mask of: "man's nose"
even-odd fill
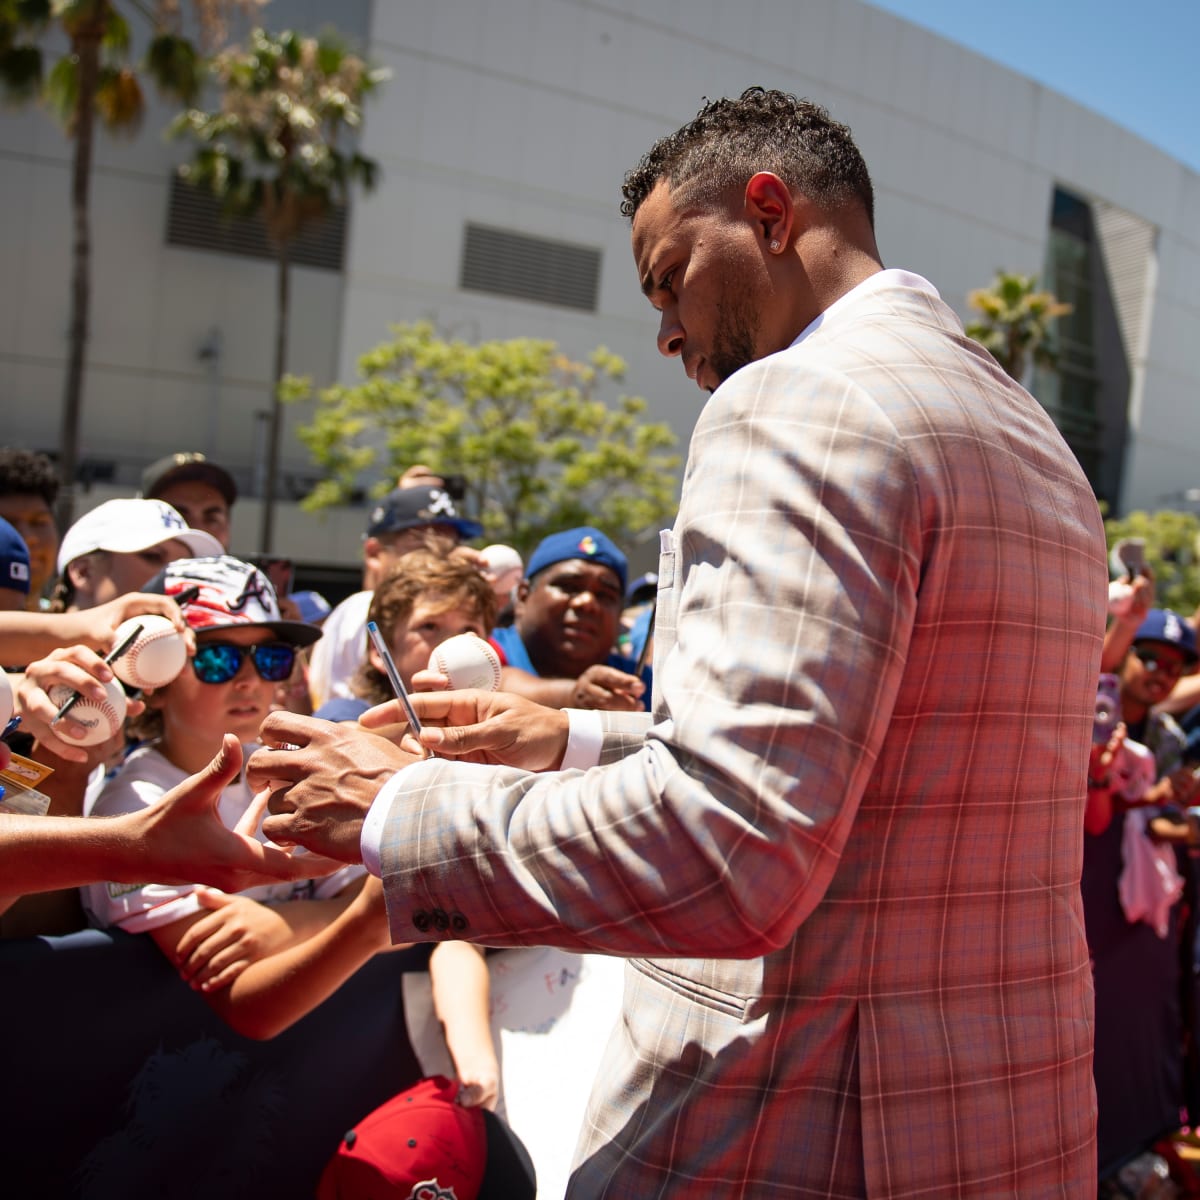
[[[676,316],[673,312],[664,309],[661,316],[657,340],[658,348],[661,354],[667,357],[680,356],[684,342],[684,332]]]

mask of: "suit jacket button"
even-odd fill
[[[439,908],[435,908],[432,913],[432,922],[435,929],[440,932],[444,932],[449,929],[450,923],[449,917],[445,911]]]
[[[431,926],[432,920],[430,913],[425,910],[416,910],[412,915],[412,924],[419,932],[427,932]]]
[[[456,910],[450,914],[450,925],[452,930],[460,933],[464,931],[468,928],[468,922],[465,916],[461,912]]]

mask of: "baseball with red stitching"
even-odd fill
[[[130,618],[119,626],[112,645],[119,646],[139,624],[143,630],[126,652],[112,662],[112,670],[123,682],[140,689],[151,689],[165,686],[178,676],[187,661],[187,648],[184,636],[171,621],[162,616],[146,614]]]
[[[434,649],[429,660],[428,668],[449,678],[451,688],[455,690],[467,689],[494,690],[499,686],[501,667],[498,655],[489,642],[471,632],[449,638]]]
[[[127,710],[127,697],[117,680],[110,680],[105,684],[106,698],[102,703],[83,696],[76,702],[63,719],[62,725],[74,722],[84,727],[86,732],[83,737],[71,737],[64,729],[61,735],[67,740],[86,746],[101,744],[121,731]],[[50,701],[60,708],[74,693],[68,685],[56,685],[49,692]],[[59,732],[60,726],[55,725],[55,731]]]

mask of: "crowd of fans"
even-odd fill
[[[6,793],[0,800],[0,938],[63,934],[91,925],[150,936],[181,976],[235,1031],[269,1039],[324,1001],[369,958],[390,948],[380,882],[358,867],[327,873],[266,843],[255,829],[263,810],[239,771],[266,713],[279,706],[333,721],[352,721],[394,694],[383,661],[366,636],[366,623],[375,621],[409,690],[449,686],[429,660],[443,640],[467,633],[489,641],[501,661],[500,687],[556,707],[630,709],[649,705],[655,576],[629,580],[625,554],[602,530],[584,527],[553,533],[523,559],[508,545],[471,548],[483,527],[460,514],[438,475],[416,466],[371,510],[364,534],[362,589],[333,608],[316,592],[294,591],[287,562],[230,555],[231,511],[238,493],[231,474],[198,454],[171,455],[145,470],[141,495],[98,505],[58,536],[53,516],[57,485],[53,464],[36,452],[0,449],[0,648],[14,711],[0,748]],[[1127,1194],[1132,1175],[1200,1119],[1200,1045],[1196,1036],[1200,825],[1200,616],[1156,608],[1153,574],[1114,558],[1109,627],[1103,649],[1083,833],[1082,897],[1096,981],[1096,1058],[1102,1193]],[[430,999],[444,1064],[453,1072],[458,1104],[505,1112],[491,982],[506,954],[451,940],[427,948]],[[151,615],[168,618],[187,641],[189,661],[175,680],[144,694],[130,690],[124,727],[97,745],[82,744],[83,726],[61,711],[61,689],[98,701],[114,674],[105,656],[122,621]],[[211,784],[203,803],[175,791],[186,778],[206,771]],[[39,768],[29,790],[9,761]]]
[[[484,529],[459,513],[441,478],[416,466],[371,510],[364,534],[362,589],[333,608],[316,592],[293,591],[289,562],[230,554],[235,481],[224,468],[194,453],[171,455],[146,468],[138,497],[109,500],[79,517],[59,538],[53,515],[58,481],[51,461],[26,449],[0,449],[0,653],[15,709],[0,750],[4,790],[0,806],[0,938],[69,934],[90,926],[149,936],[189,986],[240,1035],[270,1039],[322,1003],[372,956],[391,949],[380,881],[360,867],[339,869],[271,847],[257,830],[266,797],[251,796],[240,769],[266,716],[274,707],[351,722],[393,694],[382,660],[365,633],[368,618],[378,625],[406,688],[449,687],[429,662],[435,647],[465,633],[488,640],[502,662],[500,686],[556,706],[627,709],[649,705],[648,654],[629,654],[631,627],[641,618],[638,650],[649,636],[647,577],[628,593],[626,556],[604,532],[588,526],[554,533],[537,546],[526,564],[511,546],[470,547]],[[506,1005],[520,992],[521,952],[487,952],[453,940],[426,948],[435,1023],[460,1105],[505,1113],[492,980],[501,961]],[[166,617],[186,641],[189,659],[175,679],[142,693],[127,686],[126,719],[113,735],[93,744],[77,713],[112,686],[114,635],[127,618]],[[210,781],[202,806],[178,785],[199,774]],[[541,1172],[565,1177],[569,1144]],[[64,694],[79,694],[78,708],[62,711]],[[592,1029],[585,1058],[604,1036]],[[580,1118],[555,1113],[555,1128]]]

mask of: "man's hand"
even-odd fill
[[[270,789],[270,814],[263,823],[263,833],[276,843],[299,845],[344,863],[361,863],[360,839],[363,821],[382,785],[398,771],[422,756],[405,752],[383,738],[364,732],[351,723],[333,723],[277,710],[266,718],[259,733],[263,748],[253,754],[247,766],[247,781],[253,790]]]
[[[254,805],[233,831],[223,826],[217,809],[221,793],[237,776],[242,767],[242,748],[235,735],[226,733],[221,750],[208,767],[171,789],[159,802],[135,814],[103,819],[121,823],[132,832],[132,853],[139,876],[165,883],[204,883],[231,893],[270,882],[318,877],[332,873],[341,864],[311,855],[293,856],[278,848],[264,845],[252,836],[258,809]],[[125,872],[115,878],[126,881],[131,877]]]
[[[599,664],[588,668],[576,679],[569,707],[615,711],[641,711],[643,707],[642,698],[645,688],[643,681],[638,677],[607,665]]]
[[[410,698],[422,726],[421,744],[442,757],[519,767],[532,771],[557,770],[561,764],[569,732],[569,719],[563,710],[547,708],[513,693],[464,690],[412,694]],[[359,718],[364,729],[383,729],[405,720],[398,702],[393,701],[371,708]]]

